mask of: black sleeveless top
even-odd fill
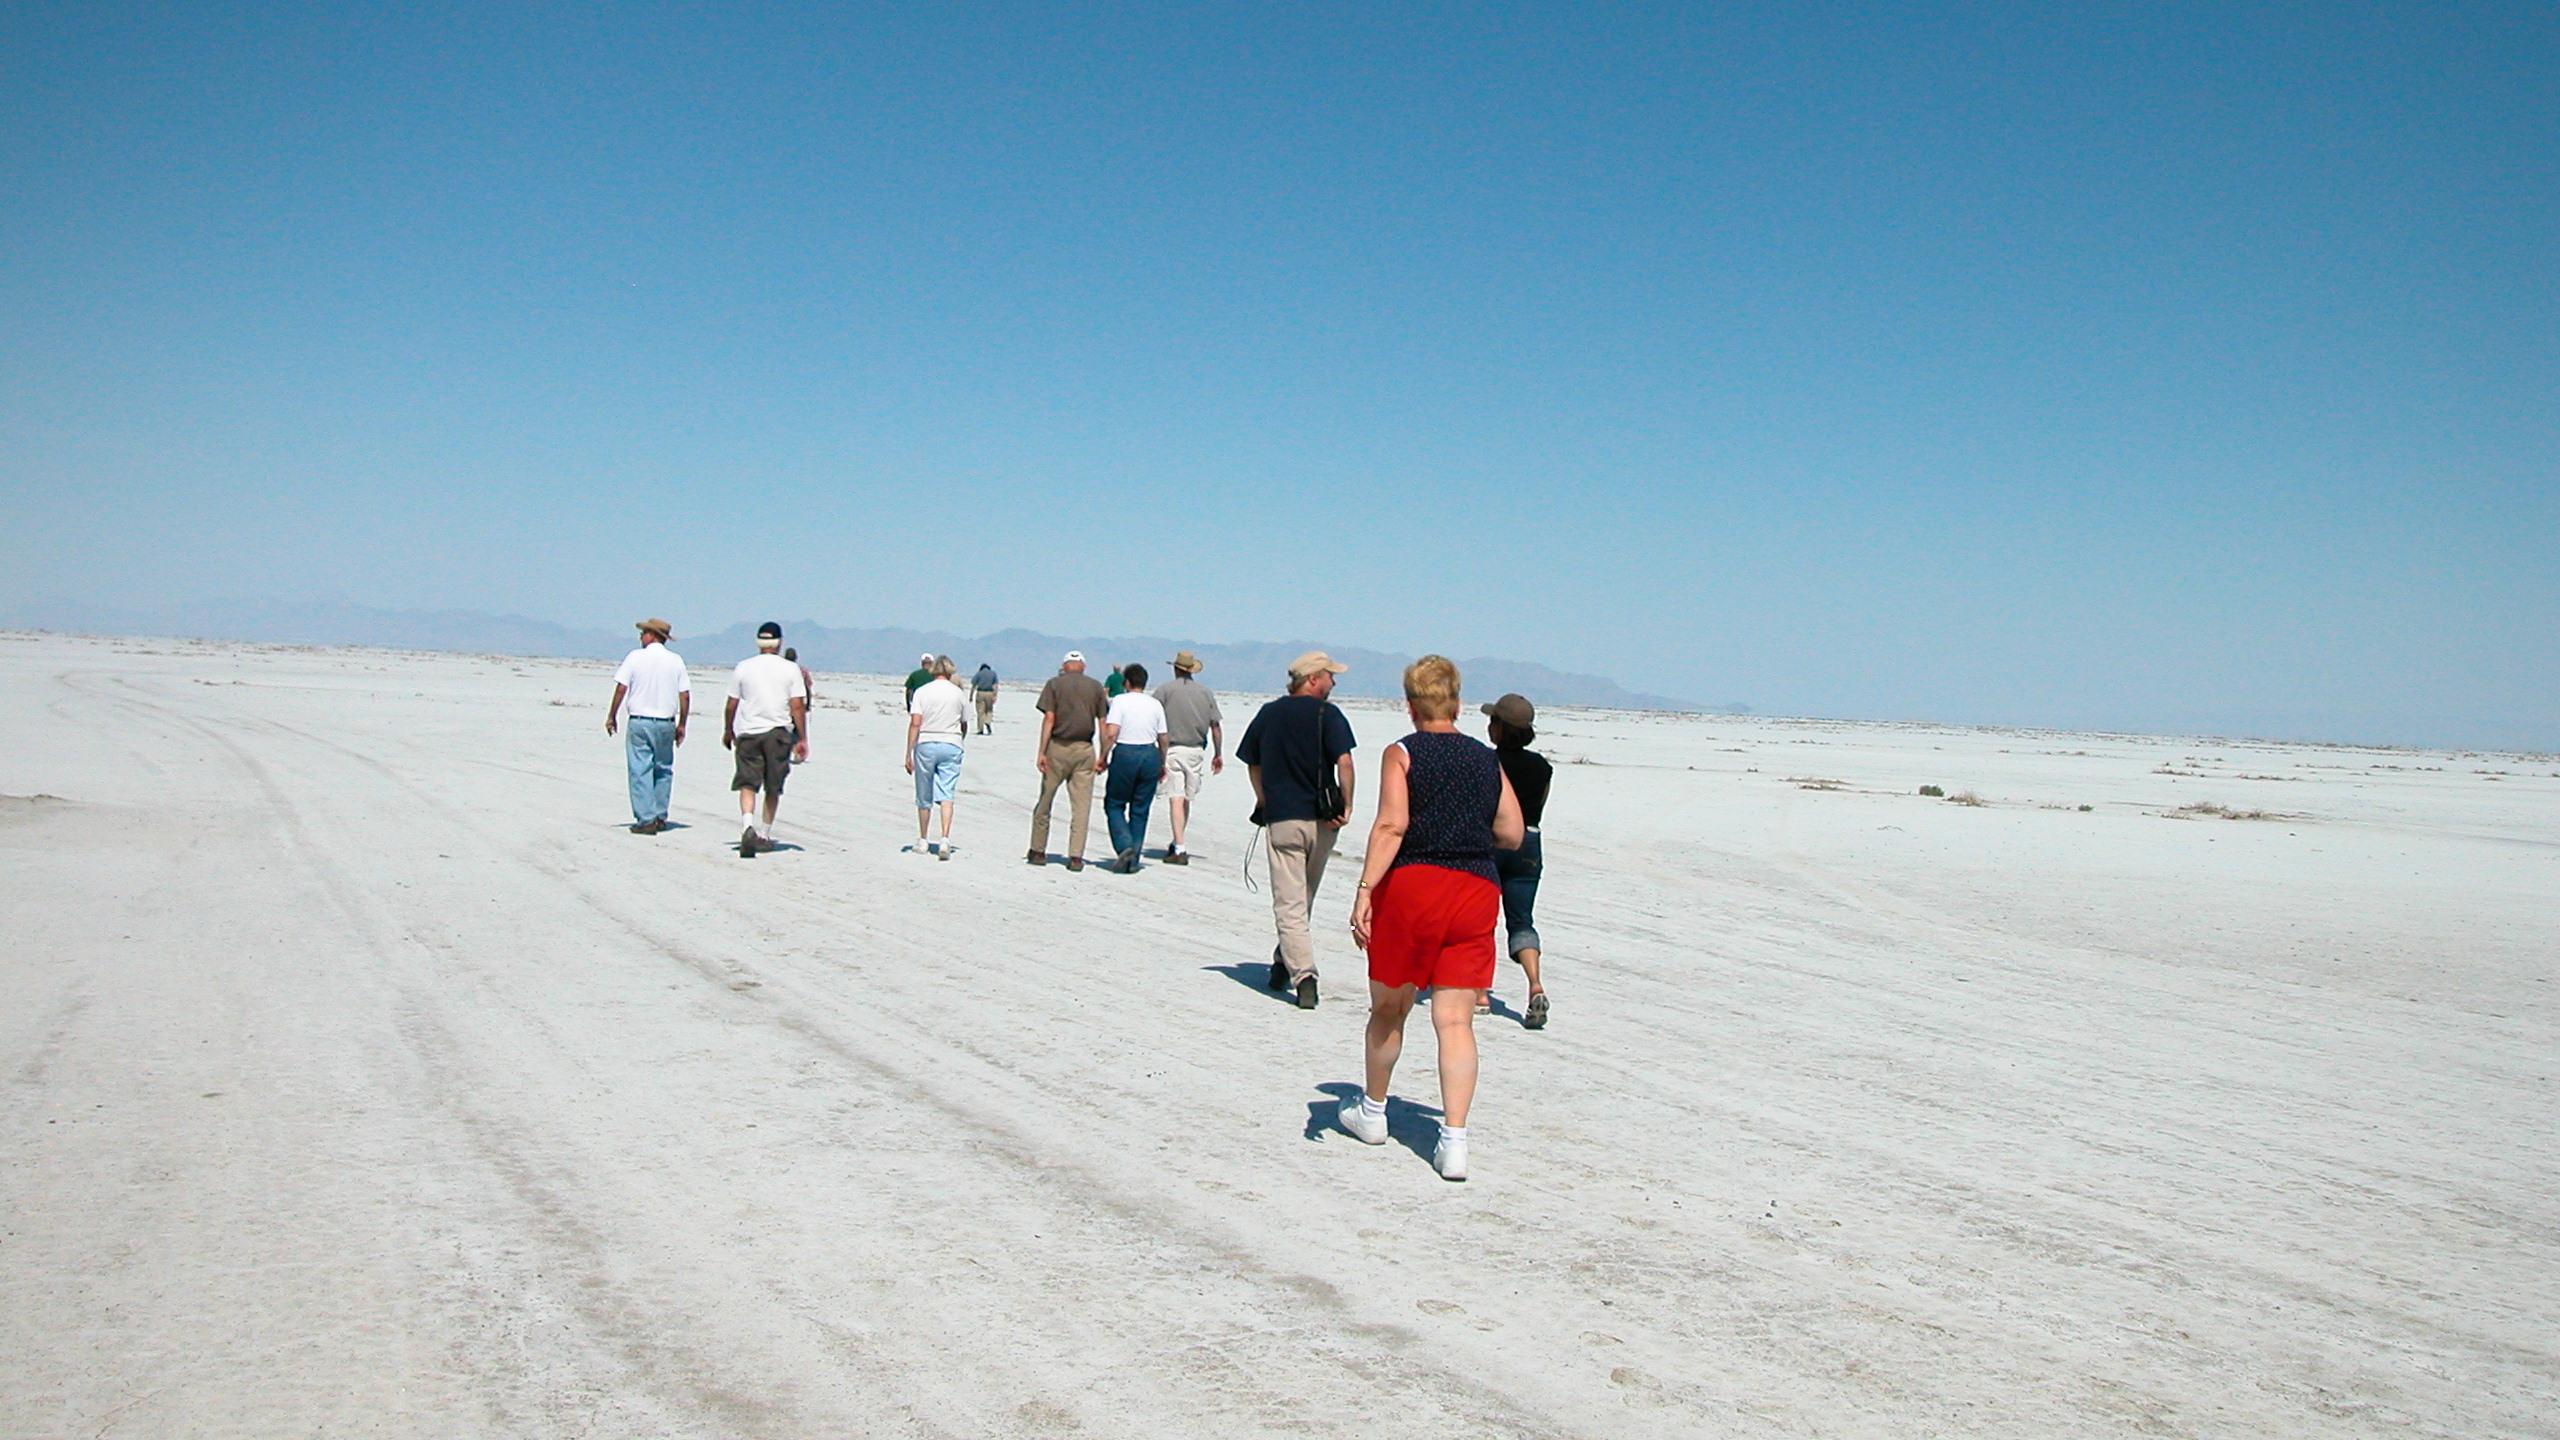
[[[1474,738],[1452,732],[1415,732],[1399,741],[1408,758],[1408,825],[1391,869],[1411,864],[1428,864],[1472,874],[1498,884],[1491,827],[1499,806],[1502,774],[1495,752]]]

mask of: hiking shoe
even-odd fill
[[[647,822],[633,823],[629,828],[629,833],[636,835],[646,835],[655,833]]]
[[[1070,856],[1066,862],[1066,868],[1071,872],[1080,872],[1085,866],[1085,859],[1081,856]]]
[[[1550,1008],[1548,996],[1542,991],[1529,997],[1523,1022],[1524,1028],[1532,1030],[1543,1029],[1547,1022]]]
[[[1186,866],[1190,863],[1190,858],[1187,852],[1177,851],[1169,851],[1164,857],[1164,863],[1169,865]]]
[[[1464,1181],[1467,1177],[1467,1142],[1464,1138],[1452,1139],[1444,1134],[1435,1147],[1433,1158],[1434,1169],[1444,1181]]]
[[[758,852],[757,835],[752,825],[742,826],[738,847],[741,858],[754,858]]]
[[[1389,1134],[1387,1122],[1383,1113],[1373,1118],[1366,1113],[1361,1098],[1355,1097],[1341,1102],[1338,1112],[1338,1122],[1343,1130],[1362,1143],[1374,1146],[1385,1144]]]
[[[1267,988],[1275,992],[1287,992],[1290,988],[1289,974],[1284,960],[1276,952],[1271,964],[1267,981]]]
[[[1296,1007],[1302,1010],[1312,1010],[1318,1006],[1318,987],[1316,975],[1310,974],[1297,981],[1295,992]]]

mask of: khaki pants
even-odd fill
[[[1047,748],[1048,769],[1043,776],[1039,797],[1033,812],[1028,848],[1047,854],[1051,814],[1056,793],[1063,784],[1069,791],[1071,812],[1069,857],[1083,857],[1091,809],[1095,769],[1092,743],[1084,741],[1061,743],[1052,741]]]
[[[980,730],[984,732],[991,729],[991,718],[997,692],[990,690],[976,692],[975,698],[977,721]]]
[[[1339,830],[1312,820],[1277,821],[1266,828],[1272,902],[1278,936],[1278,956],[1285,964],[1292,984],[1316,971],[1309,917],[1311,905],[1337,841]]]

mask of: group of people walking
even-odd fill
[[[1432,1162],[1443,1179],[1466,1178],[1467,1122],[1478,1075],[1473,1019],[1490,1001],[1499,925],[1530,986],[1522,1024],[1543,1029],[1550,1013],[1533,910],[1543,867],[1540,829],[1553,769],[1535,750],[1535,707],[1515,693],[1483,706],[1490,746],[1458,732],[1461,675],[1454,662],[1433,654],[1407,665],[1401,680],[1412,731],[1384,749],[1350,930],[1369,962],[1363,1093],[1338,1107],[1340,1128],[1369,1145],[1388,1138],[1386,1101],[1409,1015],[1426,993],[1437,1040],[1442,1119]],[[1025,861],[1048,865],[1051,818],[1060,789],[1069,795],[1068,871],[1083,870],[1094,781],[1101,776],[1114,872],[1141,869],[1154,799],[1166,795],[1172,832],[1164,863],[1187,866],[1189,804],[1226,763],[1223,716],[1191,650],[1173,657],[1173,679],[1151,694],[1144,664],[1114,666],[1106,685],[1072,649],[1038,693],[1034,762],[1041,779]],[[1354,817],[1356,736],[1331,694],[1344,665],[1311,651],[1290,663],[1287,693],[1261,706],[1235,747],[1255,796],[1252,817],[1266,846],[1275,932],[1268,984],[1305,1010],[1321,998],[1310,911],[1341,832]],[[790,766],[808,760],[809,672],[781,653],[781,627],[769,621],[757,631],[758,652],[733,671],[722,721],[741,810],[740,856],[773,849],[772,826]],[[954,803],[974,699],[977,734],[990,734],[997,676],[983,663],[964,689],[952,658],[926,653],[907,682],[905,766],[915,783],[918,853],[950,860]],[[641,642],[617,671],[605,730],[626,726],[634,834],[666,829],[673,759],[690,719],[689,681],[665,620],[639,621]]]

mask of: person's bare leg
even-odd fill
[[[929,828],[932,812],[930,806],[920,806],[917,810],[918,837],[917,846],[919,850],[925,848],[929,838]]]
[[[762,810],[762,819],[765,830],[769,833],[777,816],[779,799],[778,794],[768,794],[764,799]]]
[[[1444,1128],[1465,1129],[1477,1078],[1478,1066],[1473,1025],[1476,993],[1473,989],[1435,987],[1431,998],[1432,1018],[1436,1033]]]
[[[1413,986],[1391,987],[1371,982],[1372,1007],[1366,1030],[1366,1090],[1369,1098],[1382,1104],[1386,1099],[1393,1070],[1399,1058],[1405,1023],[1415,1000],[1415,990]]]
[[[750,789],[741,789],[736,792],[739,800],[742,824],[751,823],[755,815],[757,792]]]
[[[1170,850],[1183,851],[1187,824],[1188,800],[1176,795],[1168,800],[1172,833]]]
[[[1523,968],[1528,982],[1529,993],[1533,995],[1543,993],[1540,968],[1541,951],[1536,947],[1523,948],[1514,957]]]
[[[952,825],[957,801],[947,801],[938,803],[940,831],[942,840],[947,847],[950,841]]]

